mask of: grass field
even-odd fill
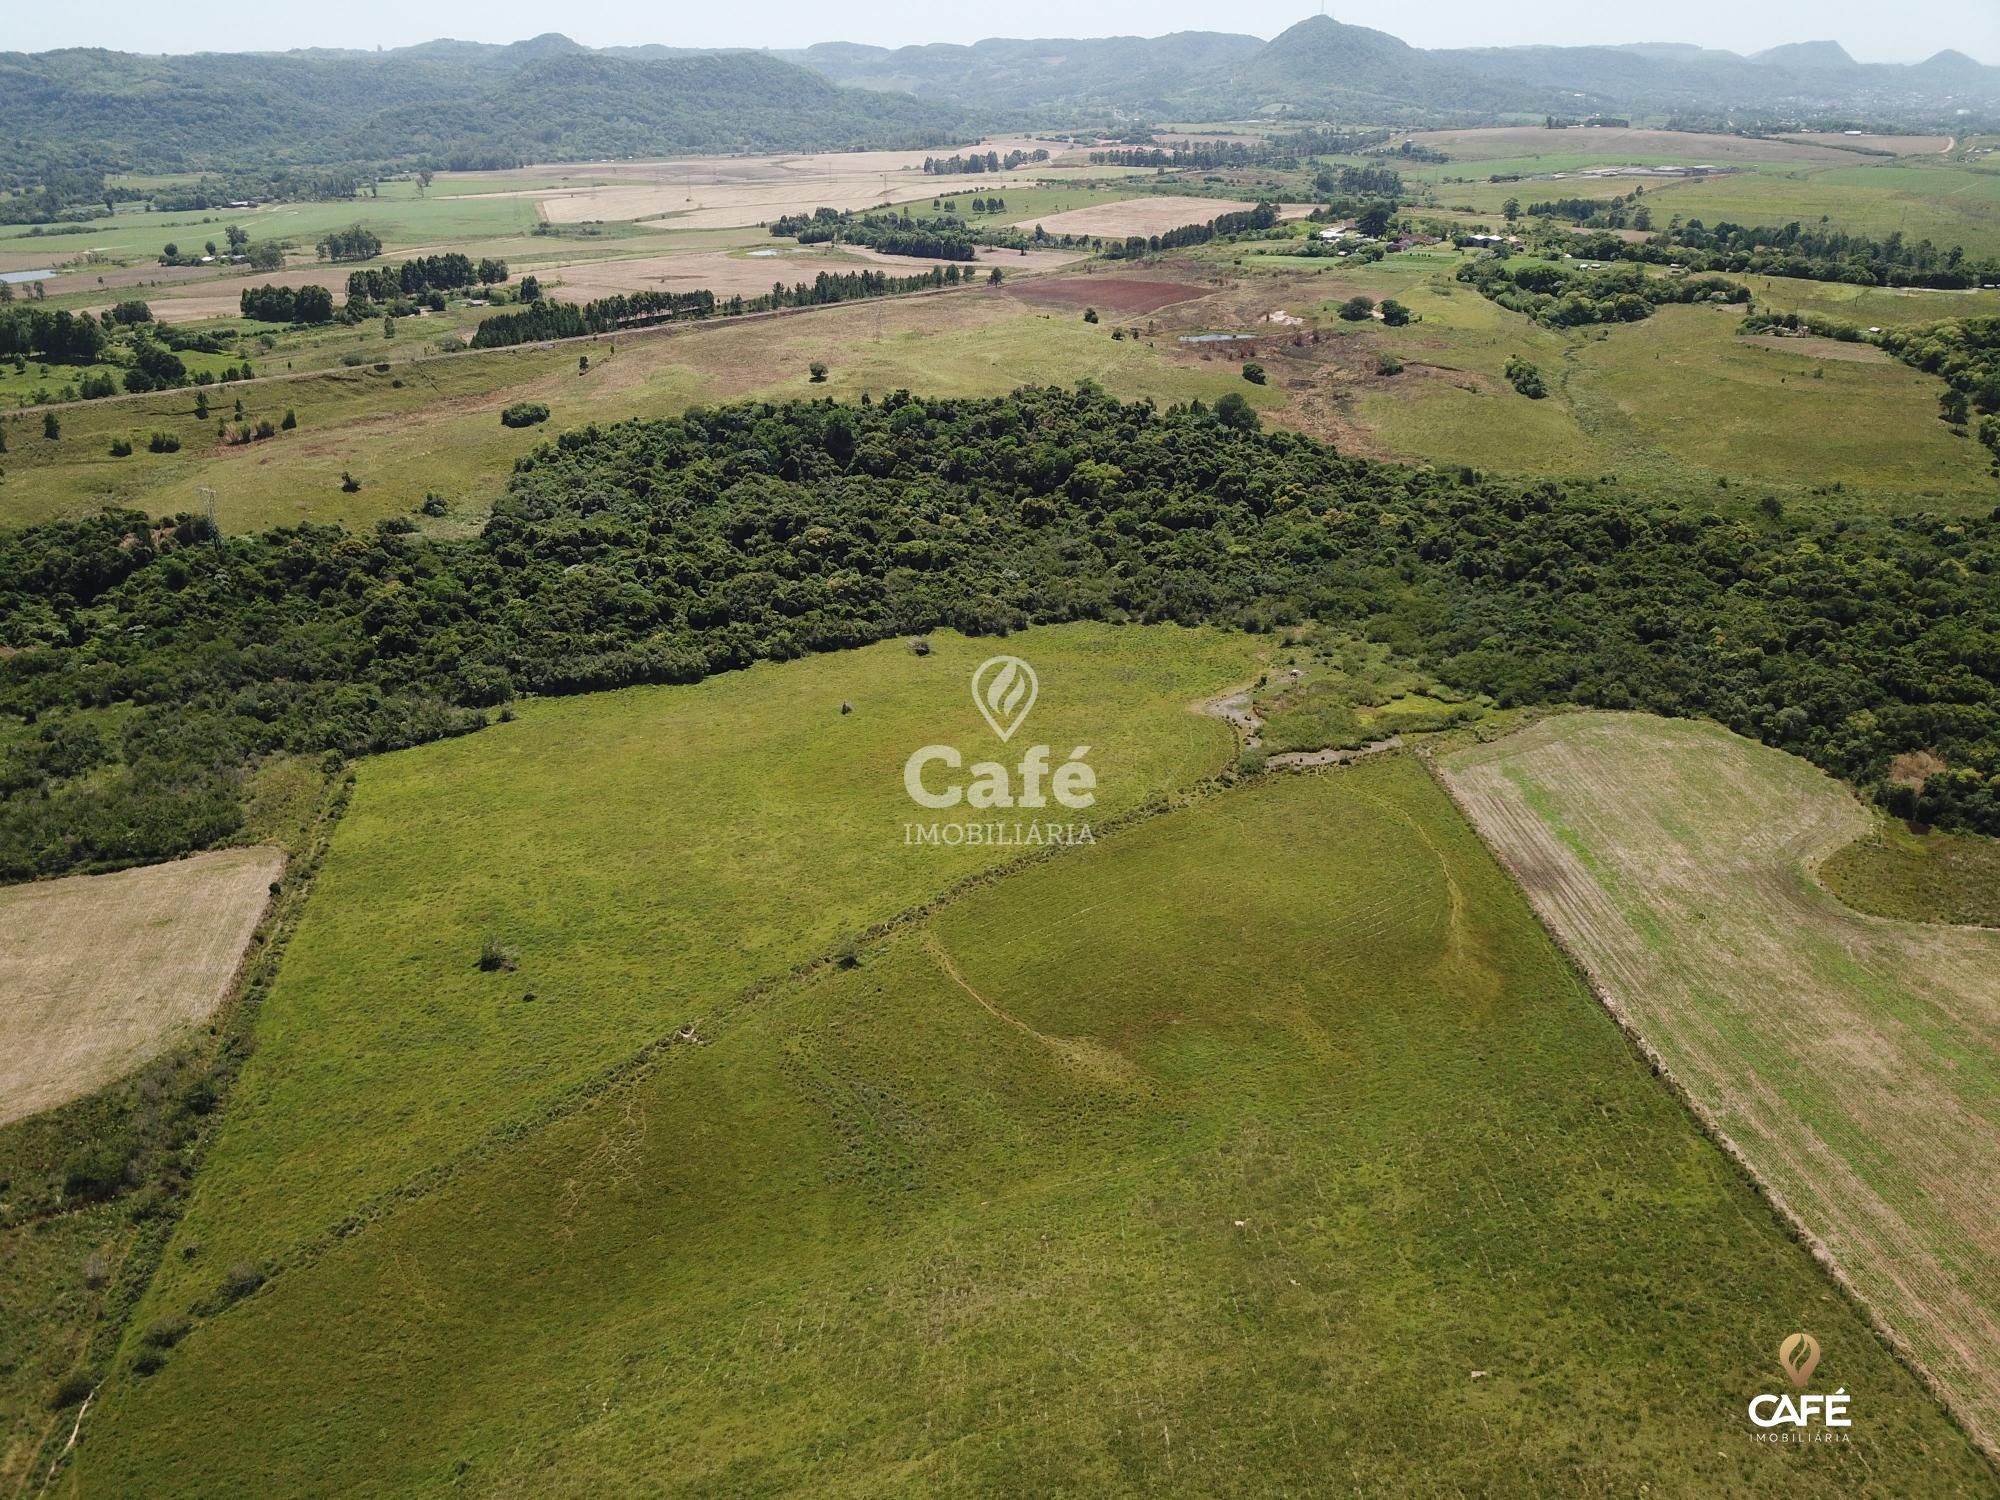
[[[1993,1476],[1617,1036],[1435,784],[1406,757],[1321,776],[1268,779],[1162,815],[975,891],[833,965],[745,1002],[710,1004],[694,1043],[200,1321],[151,1377],[116,1376],[90,1417],[69,1493],[264,1493],[430,1494],[1470,1494],[1545,1493],[1988,1495]],[[1743,1403],[1782,1381],[1774,1351],[1795,1326],[1813,1329],[1826,1351],[1819,1381],[1867,1394],[1852,1444],[1785,1450],[1752,1441]],[[392,887],[328,890],[331,920],[377,930],[405,919]],[[612,789],[626,820],[592,857],[634,875],[652,846],[628,821],[645,806]],[[415,786],[376,785],[372,818],[453,826]],[[494,863],[491,841],[459,824],[460,868]],[[667,745],[653,775],[707,770]],[[549,783],[515,762],[518,796]],[[592,895],[578,891],[563,911],[590,921]]]
[[[1972,1431],[2000,1437],[2000,998],[2000,932],[1899,923],[1855,914],[1814,882],[1810,869],[1872,826],[1853,795],[1802,761],[1699,722],[1594,714],[1563,716],[1444,762],[1454,791],[1607,996],[1846,1273],[1861,1296],[1928,1369]]]
[[[651,1037],[714,1012],[754,980],[773,975],[1001,858],[992,848],[905,848],[902,760],[928,742],[988,743],[965,688],[972,666],[1001,648],[1030,659],[1042,677],[1035,731],[1062,754],[1088,744],[1102,786],[1098,815],[1113,816],[1222,767],[1234,749],[1226,726],[1182,709],[1251,674],[1255,641],[1208,632],[1073,627],[1032,632],[1000,645],[943,634],[924,658],[897,644],[723,676],[693,688],[632,691],[523,705],[519,720],[465,739],[362,763],[354,797],[261,1019],[259,1039],[182,1228],[200,1259],[171,1257],[154,1292],[169,1305],[194,1295],[232,1263],[278,1261],[349,1214],[539,1109]],[[517,969],[489,974],[475,965],[489,935],[516,953]]]
[[[2000,928],[2000,840],[1973,834],[1959,834],[1930,830],[1918,834],[1900,822],[1884,819],[1868,834],[1828,857],[1819,868],[1820,881],[1849,905],[1860,911],[1904,921],[1943,922]]]
[[[223,999],[285,862],[280,850],[253,847],[209,853],[165,865],[0,888],[0,1024],[0,1125],[87,1094],[158,1052],[182,1028],[202,1021]]]

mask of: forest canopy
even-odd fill
[[[1927,749],[1948,766],[1897,805],[1933,821],[2000,833],[2000,512],[1988,519],[1731,517],[1632,495],[1615,482],[1563,486],[1362,462],[1292,432],[1260,431],[1252,410],[1122,404],[1090,389],[1021,389],[1001,399],[731,405],[562,433],[525,457],[477,538],[435,541],[391,520],[367,536],[316,525],[218,541],[192,516],[164,525],[116,510],[0,535],[0,715],[15,722],[0,769],[0,879],[164,857],[232,833],[246,767],[278,750],[352,756],[475,729],[510,696],[696,680],[718,671],[947,626],[980,634],[1069,619],[1217,622],[1263,631],[1318,618],[1389,644],[1453,686],[1515,704],[1567,702],[1711,717],[1866,786],[1880,786],[1893,756]]]

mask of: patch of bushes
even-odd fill
[[[507,406],[500,414],[501,425],[511,428],[526,428],[546,421],[550,415],[550,409],[546,404],[537,402],[520,402]]]
[[[1537,365],[1519,356],[1510,356],[1505,369],[1506,378],[1516,391],[1532,400],[1544,399],[1548,393],[1541,373]]]

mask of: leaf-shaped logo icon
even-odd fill
[[[1004,742],[1018,730],[1038,697],[1038,680],[1032,667],[1018,657],[997,656],[981,664],[971,677],[972,695],[976,706],[996,735]]]
[[[1820,1359],[1820,1347],[1812,1334],[1793,1333],[1782,1342],[1779,1352],[1780,1361],[1796,1389],[1804,1391]]]

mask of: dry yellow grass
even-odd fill
[[[654,161],[581,164],[571,170],[598,180],[574,188],[509,190],[489,196],[533,197],[546,220],[555,223],[652,219],[662,228],[713,228],[749,225],[822,206],[856,210],[929,195],[941,185],[1004,188],[1038,180],[1053,170],[1046,162],[1016,172],[958,178],[926,177],[921,168],[926,155],[951,155],[949,151],[875,151],[686,158]],[[1004,156],[1013,150],[1061,149],[1023,137],[987,141],[981,147]],[[466,174],[465,180],[476,186],[479,174]]]
[[[1127,199],[1019,221],[1015,226],[1031,232],[1038,224],[1053,235],[1085,235],[1112,238],[1159,234],[1185,226],[1205,223],[1221,214],[1243,211],[1253,205],[1235,200],[1184,196],[1154,196]],[[1312,211],[1313,204],[1281,204],[1280,217],[1287,219],[1303,217]]]
[[[0,1104],[0,1123],[21,1118],[91,1092],[158,1053],[179,1027],[204,1020],[222,1002],[285,862],[276,848],[222,850],[171,863],[0,889]]]
[[[1732,735],[1717,725],[1623,713],[1560,716],[1503,740],[1444,757],[1444,780],[1618,1015],[1652,1048],[1696,1106],[1735,1147],[1991,1453],[2000,1434],[2000,931],[1897,922],[1861,915],[1838,902],[1813,879],[1818,862],[1872,827],[1851,793],[1801,760]]]

